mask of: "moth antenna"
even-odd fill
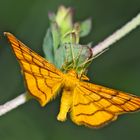
[[[67,64],[68,61],[68,50],[65,43],[66,55],[66,59],[65,60]]]
[[[76,58],[77,62],[76,60],[77,64],[75,65],[77,65],[80,59],[81,54],[83,49],[83,48],[82,46]],[[76,67],[76,71],[77,69],[79,67]]]
[[[109,48],[105,48],[105,49],[96,55],[94,56],[92,60],[96,58],[105,52],[109,50]],[[94,52],[94,51],[93,50],[93,52]]]
[[[83,63],[79,66],[82,66],[81,74],[84,73],[85,69],[85,66],[88,62],[88,57],[86,61],[85,62],[87,63]]]
[[[80,66],[84,65],[84,66],[89,62],[93,60],[108,50],[110,49],[108,48],[105,49],[100,53],[96,55],[89,59],[86,60],[88,61],[83,62]]]

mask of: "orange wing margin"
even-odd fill
[[[99,127],[103,126],[108,123],[117,119],[117,116],[123,113],[132,112],[136,111],[140,109],[140,97],[139,97],[132,95],[119,91],[108,88],[101,86],[84,82],[80,82],[80,83],[76,88],[74,92],[73,103],[71,115],[72,120],[77,124],[79,125],[83,125],[91,127]]]
[[[54,65],[50,63],[42,57],[30,49],[16,38],[16,37],[11,34],[12,33],[5,32],[4,34],[6,35],[11,44],[13,50],[21,66],[25,78],[25,82],[28,90],[32,96],[33,96],[40,102],[41,106],[43,106],[52,99],[56,96],[56,94],[61,87],[63,82],[63,73],[57,69],[56,69]]]

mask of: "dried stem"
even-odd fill
[[[92,52],[93,50],[93,55],[96,56],[101,53],[111,45],[129,33],[138,26],[140,25],[140,13],[129,22],[121,28],[105,39],[105,40],[93,47]],[[14,99],[10,101],[9,101],[3,105],[0,105],[0,116],[1,116],[14,109],[15,108],[19,107],[18,106],[23,104],[28,101],[29,97],[27,93],[28,92],[24,93]]]
[[[129,33],[138,26],[140,25],[140,13],[130,21],[127,23],[122,27],[116,31],[111,35],[101,42],[92,48],[93,54],[93,56],[95,56],[99,54],[109,47],[111,45],[118,41],[120,39],[127,35]]]
[[[15,98],[10,101],[9,101],[2,105],[0,105],[0,116],[1,116],[14,109],[15,108],[16,108],[21,105],[23,104],[30,99],[28,94],[26,92],[22,94]]]

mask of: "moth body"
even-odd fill
[[[64,80],[65,78],[64,83],[64,87],[63,88],[68,91],[70,91],[74,90],[74,89],[77,85],[79,81],[78,77],[77,79],[77,74],[74,70],[70,70],[66,75],[65,73],[65,77]]]
[[[16,38],[16,37],[6,31],[5,34],[8,38],[11,44],[11,46],[16,57],[22,68],[25,81],[28,93],[34,97],[34,98],[40,102],[41,106],[45,106],[48,102],[55,98],[58,92],[62,88],[63,90],[61,100],[60,111],[57,117],[57,119],[61,121],[65,121],[68,112],[70,111],[70,115],[73,122],[78,125],[84,125],[90,127],[100,127],[112,121],[116,120],[117,116],[124,113],[132,112],[140,110],[140,97],[120,91],[112,89],[102,86],[98,85],[88,82],[89,78],[82,74],[77,74],[75,70],[71,70],[66,73],[62,72],[53,65],[46,60],[30,49]]]
[[[61,99],[60,110],[58,115],[57,118],[59,121],[65,121],[67,116],[68,111],[69,112],[73,102],[73,96],[75,87],[78,85],[79,79],[78,80],[77,75],[75,71],[74,70],[70,70],[66,75],[65,73],[66,77],[65,75],[65,80],[63,88],[62,96]]]

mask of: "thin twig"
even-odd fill
[[[140,25],[140,12],[138,15],[125,25],[121,28],[105,39],[105,40],[98,44],[94,47],[93,46],[92,52],[93,50],[93,56],[96,56],[102,52],[106,49],[111,45],[126,35],[138,26]],[[24,93],[14,99],[10,101],[9,101],[3,105],[0,105],[0,116],[1,116],[14,109],[15,108],[19,107],[18,106],[23,104],[28,101],[29,97],[27,94],[28,93]]]
[[[13,99],[10,101],[9,101],[2,105],[0,105],[0,116],[1,116],[14,109],[15,108],[16,108],[20,105],[24,104],[29,98],[28,94],[26,93],[24,93],[22,94],[14,99]]]
[[[130,21],[127,23],[122,27],[116,31],[111,35],[104,40],[103,41],[92,48],[93,56],[95,56],[99,54],[104,50],[108,48],[108,47],[116,42],[120,39],[127,35],[129,33],[138,26],[140,25],[140,13]]]

